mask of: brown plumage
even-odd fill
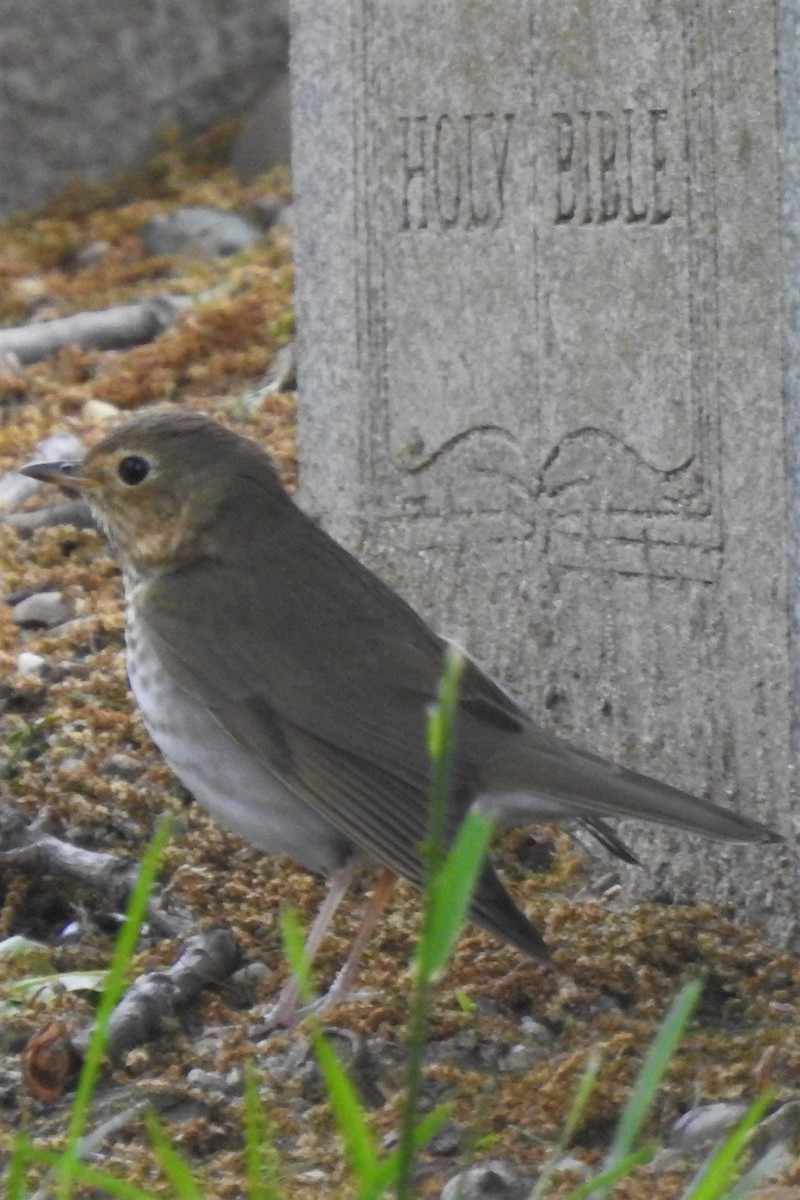
[[[80,463],[34,465],[27,473],[83,491],[123,563],[128,608],[127,629],[131,683],[154,739],[188,788],[223,822],[268,852],[289,854],[312,869],[334,874],[359,860],[374,861],[418,884],[424,874],[419,849],[427,831],[429,776],[425,734],[426,714],[442,672],[444,643],[410,606],[305,516],[284,490],[267,455],[256,444],[199,415],[170,413],[141,417],[114,431]],[[452,832],[474,802],[505,824],[555,820],[580,821],[615,853],[633,858],[604,820],[629,816],[732,841],[779,841],[770,828],[584,752],[539,728],[515,702],[474,664],[466,664],[460,701],[449,828]],[[491,864],[481,874],[470,911],[472,919],[533,956],[547,954],[540,936],[507,894]]]

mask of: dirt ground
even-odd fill
[[[27,533],[0,522],[0,799],[76,846],[139,860],[161,812],[172,811],[176,828],[161,871],[163,905],[192,912],[199,929],[230,926],[250,967],[225,985],[206,990],[188,1013],[127,1054],[103,1079],[91,1123],[103,1168],[171,1195],[156,1170],[143,1125],[142,1101],[159,1110],[179,1148],[195,1166],[206,1196],[243,1196],[242,1077],[246,1063],[257,1067],[288,1196],[345,1198],[355,1193],[303,1029],[257,1041],[258,1018],[285,978],[278,913],[291,904],[307,922],[322,893],[321,883],[284,861],[269,861],[214,824],[173,779],[143,729],[126,685],[119,572],[94,529],[56,526]],[[650,1118],[647,1134],[660,1143],[679,1114],[710,1101],[752,1099],[767,1086],[775,1087],[775,1104],[796,1097],[800,1082],[799,961],[772,949],[727,912],[676,905],[615,906],[616,864],[608,863],[603,881],[567,836],[548,830],[516,832],[498,842],[498,861],[515,896],[554,948],[556,970],[530,963],[475,929],[464,930],[454,962],[437,987],[427,1058],[424,1104],[450,1101],[452,1117],[418,1165],[418,1196],[437,1197],[444,1182],[467,1163],[500,1158],[531,1180],[555,1141],[591,1051],[602,1052],[600,1084],[551,1194],[562,1194],[602,1158],[622,1103],[668,1003],[687,979],[704,980],[703,1000]],[[153,217],[181,205],[210,205],[247,215],[265,197],[289,200],[288,179],[272,176],[243,189],[219,163],[224,132],[188,147],[174,140],[144,174],[103,189],[76,189],[56,206],[0,226],[0,319],[6,327],[169,293],[194,298],[173,327],[150,343],[125,350],[67,349],[26,367],[0,360],[0,474],[31,458],[36,442],[56,429],[72,431],[88,446],[103,436],[114,416],[160,402],[206,411],[268,446],[292,487],[295,477],[293,392],[256,393],[277,352],[293,334],[291,233],[285,221],[233,258],[149,257],[140,232]],[[21,1069],[29,1041],[60,1020],[71,1034],[88,1026],[98,996],[89,976],[107,965],[120,914],[103,893],[0,857],[0,941],[21,934],[40,946],[22,957],[0,956],[0,1162],[21,1126],[44,1145],[57,1146],[68,1121],[70,1092],[38,1099]],[[366,957],[357,995],[330,1015],[378,1136],[390,1147],[402,1110],[410,955],[420,914],[416,893],[402,886]],[[320,955],[316,978],[324,985],[341,961],[372,880],[366,875]],[[691,1162],[655,1172],[643,1167],[613,1194],[622,1197],[676,1197]],[[16,621],[19,598],[44,591],[60,593],[70,615],[53,629]],[[132,974],[167,968],[180,954],[180,940],[146,928]],[[13,985],[33,975],[51,977],[46,989],[21,992]],[[800,1189],[800,1164],[788,1165],[780,1182]],[[27,503],[27,509],[61,502],[48,490]],[[83,987],[67,987],[68,972],[87,972]]]

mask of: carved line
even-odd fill
[[[429,467],[441,457],[450,452],[460,443],[477,435],[485,433],[497,433],[503,436],[508,442],[514,444],[516,440],[508,429],[492,424],[473,426],[454,435],[445,441],[423,460],[410,467],[406,468],[407,473],[413,475],[418,474]]]
[[[614,442],[621,446],[637,460],[664,480],[675,479],[695,461],[695,455],[691,454],[681,463],[674,467],[664,470],[651,463],[632,446],[627,442],[605,428],[588,425],[572,430],[563,436],[547,455],[542,467],[542,475],[556,461],[565,445],[586,435],[595,435],[605,440]]]
[[[354,74],[358,71],[359,93],[353,96],[351,117],[353,154],[352,172],[353,222],[353,251],[355,255],[363,254],[363,262],[357,262],[354,272],[355,336],[356,369],[361,376],[368,368],[368,352],[365,348],[365,333],[370,326],[369,297],[371,246],[368,209],[363,192],[363,181],[367,177],[369,154],[366,119],[367,71],[366,27],[367,23],[366,0],[350,0],[350,17],[351,58]],[[359,462],[368,462],[364,421],[357,420]]]

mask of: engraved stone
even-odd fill
[[[793,608],[798,599],[794,456],[797,437],[800,131],[799,5],[763,0],[723,9],[695,0],[507,0],[352,0],[349,5],[295,0],[293,42],[302,492],[307,506],[427,615],[442,632],[456,636],[547,725],[585,746],[791,831],[798,698]],[[798,882],[790,852],[761,847],[729,848],[639,827],[629,831],[649,871],[625,873],[639,894],[671,893],[735,903],[782,941],[794,937]]]

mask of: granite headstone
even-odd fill
[[[797,5],[761,0],[721,7],[694,0],[505,0],[295,0],[292,27],[300,390],[299,447],[305,506],[512,690],[542,723],[585,746],[793,832],[797,738],[797,676],[798,198],[800,193]],[[646,827],[625,828],[649,869],[624,871],[633,892],[729,902],[780,941],[797,940],[798,869],[790,848],[724,847]]]

